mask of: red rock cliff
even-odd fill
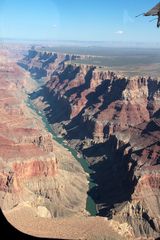
[[[32,86],[32,82],[28,74],[15,64],[15,59],[10,59],[10,51],[6,55],[0,53],[3,64],[3,69],[0,69],[0,155],[0,198],[1,208],[6,211],[11,209],[20,204],[29,204],[29,206],[34,208],[38,215],[44,215],[38,209],[43,206],[46,210],[47,216],[54,217],[76,214],[81,214],[85,211],[88,185],[86,176],[81,166],[73,157],[70,153],[54,141],[51,134],[46,129],[41,119],[28,105],[26,91],[30,90]],[[73,178],[75,183],[72,187]],[[47,52],[45,57],[48,58]]]
[[[128,78],[116,74],[116,73],[102,70],[94,66],[90,66],[70,64],[64,64],[63,68],[53,69],[52,74],[47,76],[51,79],[40,91],[32,94],[32,98],[45,112],[50,122],[58,132],[64,135],[70,144],[80,150],[89,160],[95,173],[93,177],[98,186],[91,193],[97,203],[99,214],[113,218],[121,222],[127,222],[132,226],[136,236],[153,237],[158,237],[160,233],[160,227],[159,216],[160,212],[159,197],[159,173],[160,169],[159,165],[160,147],[159,138],[160,134],[159,130],[160,88],[160,84],[159,80],[148,77],[136,77]]]

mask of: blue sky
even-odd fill
[[[160,42],[160,29],[156,29],[156,21],[149,23],[150,18],[144,17],[135,18],[135,15],[147,11],[157,3],[157,0],[104,0],[0,0],[0,37],[4,38],[27,39],[43,39],[66,40],[93,41],[125,41],[140,42],[138,41],[147,42]]]

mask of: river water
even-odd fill
[[[58,136],[57,135],[52,128],[47,119],[44,113],[38,109],[37,108],[32,102],[29,95],[28,99],[27,104],[27,105],[40,116],[44,124],[46,129],[52,134],[54,140],[58,142],[60,144],[65,148],[71,152],[71,153],[74,157],[81,165],[86,173],[90,174],[89,175],[88,179],[89,183],[89,190],[91,190],[96,185],[90,176],[93,172],[90,168],[88,163],[87,160],[81,157],[79,157],[79,155],[76,150],[75,150],[69,146],[65,144],[65,142],[63,138]],[[96,205],[94,201],[91,197],[92,196],[88,195],[86,203],[86,210],[89,212],[91,216],[95,216],[97,213],[96,209]]]

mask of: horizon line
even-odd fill
[[[91,40],[72,40],[54,39],[37,39],[23,38],[1,37],[0,38],[0,44],[1,42],[1,41],[12,42],[26,42],[30,43],[34,42],[45,43],[43,42],[49,43],[53,42],[54,43],[67,43],[74,44],[72,43],[79,44],[77,43],[86,44],[102,44],[95,47],[107,47],[107,45],[108,43],[110,48],[112,44],[115,48],[116,46],[120,47],[124,47],[124,43],[125,44],[129,45],[125,47],[141,47],[143,48],[149,46],[147,47],[152,47],[151,45],[155,45],[153,47],[160,47],[160,42],[154,42],[148,41],[150,42],[138,41],[125,41],[107,40],[109,41],[101,40],[97,41]],[[102,45],[103,44],[105,45]]]

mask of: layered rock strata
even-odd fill
[[[0,86],[0,170],[0,200],[1,208],[6,212],[20,205],[26,205],[32,207],[38,216],[45,217],[58,217],[74,215],[81,215],[85,214],[86,203],[88,186],[87,177],[85,173],[80,165],[69,152],[53,140],[52,134],[47,131],[41,119],[28,105],[26,90],[29,91],[35,87],[34,80],[31,81],[29,74],[21,69],[16,63],[16,59],[11,58],[8,51],[1,51]]]
[[[97,184],[97,187],[93,188],[90,194],[96,201],[99,214],[123,222],[129,223],[132,227],[136,236],[151,237],[158,237],[160,234],[160,224],[159,220],[160,212],[160,207],[159,203],[160,195],[160,186],[159,175],[160,167],[159,163],[160,151],[160,125],[159,121],[160,117],[160,84],[159,80],[148,77],[143,77],[137,76],[130,78],[122,76],[110,71],[105,71],[94,66],[78,65],[66,63],[63,66],[59,65],[53,67],[51,72],[47,72],[49,81],[38,91],[33,93],[31,97],[40,109],[43,109],[49,121],[57,132],[63,135],[68,142],[85,156],[91,164],[92,169],[96,172],[92,176]],[[31,67],[29,62],[28,66]]]

